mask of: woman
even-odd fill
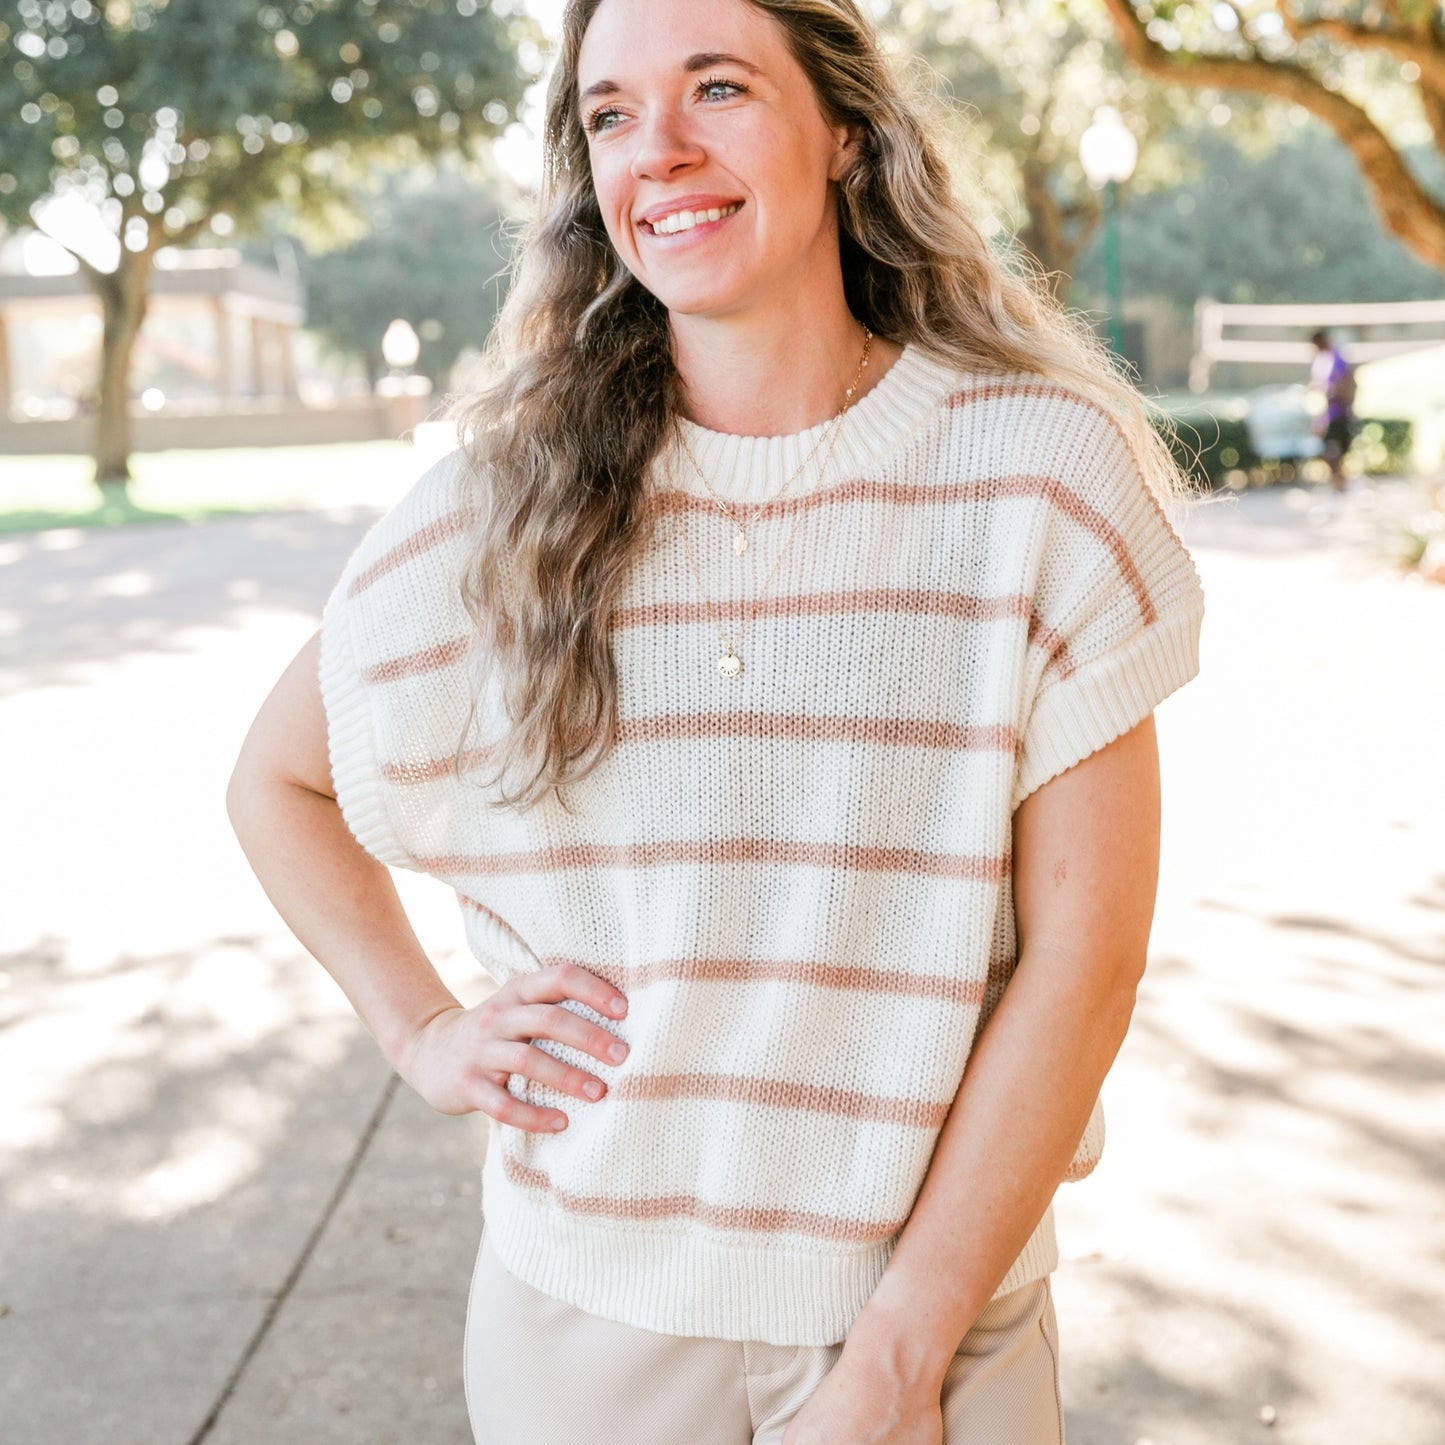
[[[850,0],[575,0],[551,88],[542,206],[498,334],[499,379],[462,414],[465,452],[434,469],[365,542],[334,593],[320,634],[287,671],[256,722],[232,783],[232,816],[260,877],[300,938],[334,974],[402,1077],[439,1110],[497,1120],[485,1176],[486,1228],[469,1310],[466,1380],[477,1438],[495,1445],[1034,1442],[1062,1439],[1049,1273],[1057,1258],[1049,1206],[1059,1181],[1091,1169],[1102,1140],[1096,1096],[1126,1029],[1152,914],[1159,826],[1153,706],[1194,673],[1201,603],[1196,577],[1157,503],[1172,475],[1139,405],[1092,341],[997,263],[952,196],[948,173]],[[489,1002],[464,1010],[440,982],[410,932],[382,863],[423,869],[457,889],[472,949],[501,984]]]

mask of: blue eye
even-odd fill
[[[584,123],[584,129],[588,135],[594,135],[609,128],[609,122],[619,117],[619,112],[613,108],[604,107],[592,112],[586,119]]]
[[[711,100],[728,99],[735,95],[747,93],[747,86],[718,77],[711,77],[699,82],[695,92],[700,98]]]

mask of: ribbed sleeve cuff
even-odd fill
[[[1066,680],[1056,682],[1038,697],[1025,733],[1013,801],[1014,809],[1039,787],[1137,726],[1158,704],[1197,674],[1201,606],[1164,619],[1135,638],[1127,647],[1098,660]]]
[[[381,863],[398,867],[410,866],[411,859],[395,838],[385,803],[385,786],[380,774],[374,738],[372,708],[355,659],[345,607],[333,601],[324,618],[321,636],[319,680],[327,721],[329,753],[333,785],[346,824],[363,848]]]

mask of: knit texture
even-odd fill
[[[479,487],[456,456],[440,464],[368,535],[325,611],[321,669],[335,784],[347,824],[377,859],[432,874],[456,890],[474,954],[497,979],[571,960],[615,983],[631,1001],[623,1023],[599,1020],[632,1046],[621,1068],[552,1049],[606,1079],[610,1094],[595,1105],[525,1085],[525,1098],[566,1111],[571,1128],[545,1137],[498,1127],[485,1172],[489,1238],[508,1269],[533,1287],[603,1317],[664,1333],[811,1346],[840,1341],[875,1287],[911,1209],[976,1038],[1017,964],[1010,856],[1013,812],[1032,791],[1127,731],[1195,673],[1202,598],[1195,572],[1114,426],[1090,401],[1038,379],[961,376],[910,348],[843,421],[823,484],[810,471],[751,527],[747,554],[679,452],[662,455],[649,482],[655,532],[612,621],[621,697],[617,741],[602,764],[567,797],[521,810],[496,807],[481,768],[506,723],[457,591]],[[745,505],[772,496],[820,439],[822,428],[785,438],[739,438],[686,426],[688,444],[717,491]],[[739,647],[743,675],[719,676],[722,644],[688,563],[677,525],[685,524],[707,593],[733,639],[776,562],[776,575]],[[1058,1262],[1051,1213],[1041,1223],[999,1293],[1042,1277]],[[1097,1109],[1070,1174],[1087,1174],[1103,1143]]]

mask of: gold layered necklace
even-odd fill
[[[822,433],[796,470],[771,497],[744,512],[734,510],[713,488],[679,430],[678,439],[684,452],[715,506],[734,528],[733,549],[740,558],[751,548],[747,529],[772,508],[791,490],[808,468],[821,447],[825,447],[823,459],[807,495],[813,494],[826,476],[841,426],[858,390],[870,358],[873,334],[865,325],[864,347],[857,372],[831,425]],[[678,513],[677,524],[686,556],[705,609],[724,646],[717,662],[718,673],[727,678],[738,678],[744,670],[741,652],[745,639],[780,568],[781,562],[804,514],[801,508],[784,538],[760,591],[744,616],[734,638],[725,627],[707,590],[691,544],[684,512]]]
[[[829,431],[820,433],[813,446],[796,469],[772,496],[746,509],[734,508],[715,490],[689,446],[681,429],[677,430],[677,439],[692,468],[714,505],[734,527],[733,550],[742,557],[750,548],[749,527],[786,495],[804,474],[826,440],[831,453],[832,436],[840,425],[857,392],[870,359],[873,334],[866,324],[863,350],[857,370]]]

